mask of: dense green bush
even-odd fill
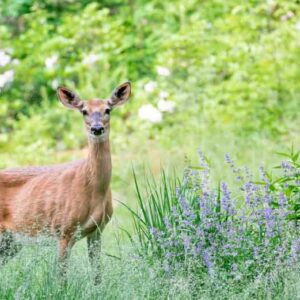
[[[16,129],[15,122],[27,115],[32,127],[36,127],[38,120],[32,115],[33,111],[38,114],[56,105],[55,88],[61,84],[76,88],[83,97],[107,97],[116,84],[128,79],[133,81],[134,100],[130,106],[119,112],[122,121],[114,123],[116,128],[130,133],[142,129],[148,133],[142,135],[148,139],[183,138],[186,133],[181,124],[199,134],[207,127],[230,131],[243,135],[262,133],[268,136],[292,136],[299,124],[297,109],[299,101],[299,45],[297,37],[300,29],[299,20],[300,6],[297,1],[243,2],[235,0],[227,1],[203,1],[197,0],[164,2],[156,1],[42,1],[23,0],[19,1],[2,1],[0,5],[1,17],[0,21],[1,53],[10,57],[10,62],[0,65],[0,73],[5,83],[1,86],[0,102],[1,140],[5,139],[5,133]],[[167,112],[157,112],[161,115],[155,122],[137,118],[138,109],[149,102],[156,110],[160,100],[171,101],[175,108]],[[76,147],[65,140],[66,135],[58,136],[55,131],[46,133],[54,146],[60,140],[68,147]],[[48,111],[43,122],[52,123],[54,117]],[[69,127],[74,119],[70,118],[67,122]],[[49,101],[49,107],[41,104]]]

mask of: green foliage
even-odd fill
[[[136,175],[134,172],[134,179],[139,210],[135,211],[124,203],[122,203],[131,213],[133,218],[135,234],[138,239],[140,245],[136,248],[142,253],[149,253],[150,256],[154,249],[157,255],[162,255],[161,250],[156,243],[155,238],[151,232],[151,229],[155,229],[163,232],[166,231],[166,225],[164,221],[164,217],[169,215],[173,207],[178,207],[179,203],[178,197],[176,195],[175,190],[181,186],[182,186],[179,180],[170,178],[163,172],[158,183],[151,175],[145,176],[146,183],[145,188],[146,192],[146,196],[142,192]],[[129,234],[129,237],[133,242],[135,237]]]
[[[292,147],[289,153],[277,153],[281,156],[285,158],[281,165],[274,168],[281,170],[281,176],[272,174],[267,174],[269,182],[268,185],[268,189],[272,192],[278,192],[282,193],[282,197],[286,197],[288,199],[289,209],[292,213],[287,217],[291,220],[300,220],[300,162],[299,157],[300,151],[295,151]],[[277,201],[272,204],[276,207],[280,205]]]
[[[146,132],[145,138],[165,141],[170,144],[175,138],[183,140],[186,136],[185,128],[192,128],[195,135],[202,135],[205,127],[215,128],[245,136],[254,135],[261,131],[268,136],[293,136],[299,124],[297,116],[297,105],[300,96],[299,83],[299,49],[297,39],[299,28],[298,18],[300,7],[297,1],[257,2],[189,0],[183,4],[179,1],[165,2],[153,1],[41,1],[23,0],[19,1],[1,1],[0,9],[3,16],[0,21],[1,47],[11,58],[11,62],[0,68],[0,74],[13,70],[13,81],[1,88],[0,129],[2,134],[17,130],[25,130],[13,124],[27,115],[32,128],[37,126],[37,121],[32,114],[32,106],[38,114],[56,105],[55,88],[59,85],[66,85],[76,89],[83,98],[94,97],[107,97],[116,84],[128,79],[133,82],[134,96],[130,106],[118,114],[123,118],[114,128],[136,135],[141,129]],[[173,113],[163,112],[162,121],[158,124],[138,119],[137,113],[142,104],[151,103],[155,108],[162,97],[161,92],[165,92],[165,97],[177,106]],[[60,142],[64,143],[64,135],[58,138],[55,132],[47,132],[50,145]],[[145,85],[150,82],[156,83],[155,89],[145,90]],[[53,119],[48,112],[44,117],[45,122],[51,123]],[[74,147],[66,140],[66,147]],[[167,73],[158,71],[162,66]],[[48,100],[50,106],[41,105]],[[74,121],[70,117],[68,127]]]

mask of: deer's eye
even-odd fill
[[[81,111],[84,116],[87,116],[88,114],[87,110],[83,110]]]
[[[105,111],[105,114],[109,115],[111,111],[108,107]]]

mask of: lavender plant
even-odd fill
[[[232,192],[224,179],[216,188],[212,183],[209,165],[203,155],[199,152],[200,162],[199,167],[187,168],[184,173],[182,180],[170,178],[163,173],[160,183],[151,180],[146,182],[146,196],[142,195],[140,186],[135,176],[136,189],[138,197],[139,211],[131,210],[133,216],[135,231],[138,238],[138,247],[141,254],[145,254],[152,259],[159,259],[166,272],[171,272],[176,268],[180,268],[203,272],[211,276],[218,276],[225,273],[227,278],[237,281],[252,278],[269,271],[273,268],[296,263],[300,253],[300,241],[297,229],[288,219],[294,213],[291,209],[290,201],[292,196],[281,188],[272,188],[275,182],[270,182],[270,176],[261,168],[261,178],[257,182],[247,169],[236,168],[234,163],[227,154],[224,158],[232,169],[239,186],[238,192]],[[294,196],[299,198],[299,188],[296,193],[293,186]],[[287,178],[286,168],[282,167],[283,175]],[[298,178],[293,184],[299,184]]]

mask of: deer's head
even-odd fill
[[[63,104],[65,106],[72,109],[78,110],[83,116],[86,129],[89,140],[93,142],[102,142],[107,140],[109,136],[110,124],[110,114],[112,110],[116,107],[121,105],[126,102],[129,98],[131,91],[131,86],[129,82],[126,82],[117,87],[113,92],[110,98],[105,100],[103,99],[81,100],[77,94],[70,90],[64,87],[59,87],[57,90],[57,94],[59,99]]]

